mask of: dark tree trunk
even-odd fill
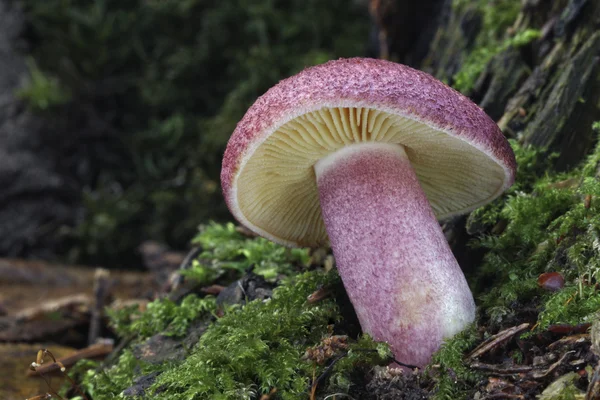
[[[512,25],[506,29],[503,40],[507,40],[518,32],[533,29],[539,30],[541,37],[520,48],[511,46],[501,51],[490,60],[468,95],[495,119],[508,137],[518,138],[520,142],[546,148],[560,153],[555,166],[562,169],[576,165],[589,151],[593,143],[590,127],[593,121],[600,119],[600,110],[598,106],[600,98],[600,71],[598,65],[600,50],[600,2],[591,0],[545,0],[524,0],[519,15]],[[451,6],[452,1],[447,0],[444,5],[443,15],[428,55],[420,67],[452,84],[454,76],[463,64],[467,55],[475,46],[477,35],[482,34],[482,18],[475,3],[459,8]]]

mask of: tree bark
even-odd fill
[[[600,119],[598,104],[600,97],[600,72],[598,65],[600,50],[600,2],[585,0],[555,1],[523,0],[520,13],[505,35],[506,40],[517,32],[532,29],[540,30],[541,37],[522,47],[509,47],[492,58],[478,79],[473,90],[467,94],[495,119],[508,137],[518,138],[522,144],[531,144],[561,153],[554,165],[560,170],[577,165],[589,151],[593,143],[590,127],[593,121]],[[475,3],[461,8],[448,6],[452,1],[448,0],[443,8],[447,13],[437,31],[429,52],[421,68],[452,84],[453,78],[468,54],[473,48],[477,35],[481,33],[481,16]]]
[[[499,125],[507,137],[516,139],[522,144],[530,144],[559,154],[552,162],[553,167],[559,171],[577,166],[592,149],[596,139],[591,126],[594,121],[600,120],[600,30],[600,2],[587,0],[523,0],[518,15],[497,40],[502,49],[489,60],[470,89],[465,94],[479,104]],[[481,46],[480,35],[490,35],[485,26],[483,10],[479,2],[461,2],[445,0],[437,17],[438,25],[429,47],[429,52],[416,67],[426,71],[451,85],[455,84],[455,77],[468,60],[469,54]],[[444,222],[445,233],[462,267],[467,271],[476,268],[481,259],[482,253],[465,246],[471,236],[465,231],[465,217]],[[519,33],[530,29],[538,31],[540,37],[522,46],[501,46]],[[398,54],[399,61],[410,61],[410,57]],[[490,2],[490,7],[503,2]]]

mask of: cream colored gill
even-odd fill
[[[365,142],[382,142],[403,144],[406,152],[436,215],[444,217],[466,210],[497,195],[504,182],[504,170],[498,163],[468,143],[416,121],[382,111],[365,108],[325,108],[299,116],[283,125],[258,146],[241,170],[237,180],[237,197],[239,209],[248,223],[282,242],[295,243],[300,246],[316,246],[327,242],[326,230],[322,219],[314,169],[314,164],[323,157],[349,144]]]

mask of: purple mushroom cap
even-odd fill
[[[323,236],[288,237],[252,220],[240,204],[238,184],[247,163],[254,155],[255,151],[281,127],[300,116],[322,109],[345,108],[365,108],[382,111],[428,127],[433,131],[444,134],[481,153],[483,161],[497,166],[499,178],[489,184],[495,185],[482,193],[473,182],[465,184],[472,185],[469,202],[457,208],[450,205],[433,210],[440,219],[467,213],[493,200],[514,182],[516,164],[513,152],[497,125],[475,104],[463,95],[428,74],[403,65],[383,60],[358,58],[336,60],[306,69],[296,75],[281,81],[270,89],[253,104],[238,124],[229,141],[223,158],[221,180],[224,196],[233,216],[250,229],[274,241],[291,246],[313,246],[323,244]],[[476,163],[473,168],[482,167]]]

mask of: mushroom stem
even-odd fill
[[[318,161],[315,166],[322,213],[342,280],[364,331],[377,340],[389,342],[396,359],[405,363],[420,366],[427,364],[444,339],[453,336],[474,320],[475,308],[473,298],[464,276],[450,249],[440,226],[422,189],[404,148],[398,144],[378,143],[362,143],[348,146]]]

